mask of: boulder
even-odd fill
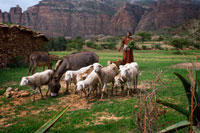
[[[10,92],[14,90],[12,89],[14,88],[10,87],[6,89],[6,92]]]
[[[23,97],[27,97],[31,94],[27,91],[26,91],[20,94],[22,95],[19,96]]]
[[[7,99],[12,97],[11,92],[7,92],[6,91],[5,96]]]

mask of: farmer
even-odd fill
[[[121,47],[120,47],[118,51],[120,52],[123,47],[123,63],[125,64],[129,63],[134,62],[133,52],[133,48],[131,47],[130,49],[130,45],[135,45],[131,43],[131,44],[129,43],[134,41],[134,39],[130,36],[132,35],[131,32],[128,31],[126,34],[126,37],[123,38]]]

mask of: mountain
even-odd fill
[[[155,7],[151,9],[143,15],[138,25],[136,30],[139,31],[153,30],[164,29],[179,25],[183,24],[184,23],[189,20],[194,19],[200,18],[200,6],[198,3],[194,2],[191,0],[158,0],[156,5]]]
[[[157,0],[159,1],[151,0],[86,0],[43,0],[38,4],[27,9],[24,13],[19,6],[11,8],[9,12],[0,12],[0,22],[7,22],[21,25],[32,28],[37,31],[40,31],[49,36],[69,36],[73,37],[80,36],[84,37],[90,35],[96,35],[100,34],[111,35],[119,35],[123,34],[127,31],[146,31],[167,28],[181,24],[188,20],[200,17],[200,7],[199,0]]]

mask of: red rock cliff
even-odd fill
[[[38,4],[31,7],[26,11],[22,13],[21,8],[18,6],[14,8],[11,8],[9,13],[0,11],[0,22],[8,22],[25,26],[41,32],[47,35],[56,37],[57,36],[82,36],[103,34],[107,35],[108,34],[113,35],[124,34],[127,30],[132,31],[137,31],[161,29],[179,25],[191,19],[196,18],[200,18],[200,4],[195,4],[190,0],[159,0],[150,4],[142,5],[137,3],[137,5],[126,4],[119,6],[123,3],[131,0],[98,0],[94,1],[84,0],[43,0]]]

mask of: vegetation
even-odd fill
[[[86,43],[86,45],[87,47],[99,50],[102,50],[102,47],[94,42],[90,41]]]
[[[190,80],[192,81],[188,82],[186,78],[184,78],[181,74],[175,73],[175,74],[181,81],[185,90],[185,93],[187,97],[188,103],[189,111],[179,106],[172,103],[169,103],[164,101],[158,100],[158,102],[166,106],[170,107],[174,109],[180,113],[181,113],[187,117],[187,121],[183,121],[175,124],[173,126],[169,126],[172,128],[161,130],[164,132],[175,131],[178,129],[184,128],[188,126],[190,126],[190,128],[191,132],[193,128],[195,129],[196,127],[194,126],[198,126],[200,119],[200,96],[199,92],[200,88],[200,71],[196,71],[194,68],[193,73],[189,71]]]
[[[97,44],[98,40],[95,40],[91,41],[91,40],[87,42],[82,38],[81,37],[77,37],[73,39],[67,40],[63,37],[58,37],[56,38],[51,38],[49,42],[48,42],[46,46],[46,50],[53,51],[63,51],[67,50],[70,51],[75,50],[79,51],[83,49],[83,46],[87,46],[87,47],[99,50],[106,49],[114,50],[115,49],[119,39],[121,38],[117,37],[110,37],[105,40],[105,41],[100,44]]]
[[[140,36],[142,41],[143,44],[145,42],[143,41],[147,41],[151,40],[151,38],[152,34],[149,32],[138,32],[140,33],[136,33],[136,35]]]
[[[177,49],[181,49],[191,46],[195,45],[194,44],[193,42],[188,40],[189,39],[183,38],[174,38],[176,39],[172,39],[169,41],[169,45],[170,44],[176,48]]]
[[[19,87],[18,85],[22,76],[26,75],[28,67],[15,67],[17,68],[0,69],[1,76],[0,77],[0,89],[0,106],[4,111],[0,113],[0,116],[4,121],[0,127],[0,132],[34,132],[52,117],[62,110],[65,106],[70,105],[70,109],[58,121],[50,130],[50,132],[64,132],[62,131],[71,132],[138,132],[136,123],[137,117],[132,114],[137,114],[139,105],[137,96],[137,92],[131,97],[112,96],[109,98],[105,97],[103,103],[96,99],[90,104],[84,107],[83,105],[85,100],[84,98],[80,99],[78,95],[65,95],[61,93],[65,91],[63,87],[60,91],[60,96],[53,98],[48,97],[44,99],[37,99],[36,102],[32,102],[31,98],[7,99],[2,95],[7,87],[19,88],[21,90],[32,90],[27,87]],[[139,51],[135,50],[134,53],[135,61],[139,63],[140,69],[139,84],[142,85],[154,83],[154,79],[156,78],[155,74],[158,70],[162,70],[162,78],[163,84],[157,84],[156,88],[157,90],[157,96],[160,100],[172,102],[177,104],[183,108],[189,107],[185,104],[187,101],[187,97],[183,96],[184,91],[180,82],[174,76],[172,72],[176,71],[185,77],[187,75],[187,71],[183,69],[172,68],[171,66],[180,63],[185,62],[185,56],[175,54],[176,51],[163,51],[141,50]],[[167,110],[165,114],[159,116],[157,122],[161,130],[177,122],[185,120],[185,115],[176,112],[172,109],[168,109],[160,107],[158,109]],[[105,66],[108,60],[116,60],[122,58],[122,53],[114,51],[96,51],[100,58],[100,63]],[[183,52],[193,61],[194,61],[193,53],[197,53],[200,51],[195,50]],[[65,51],[61,52],[56,52],[50,52],[61,57],[69,53]],[[188,128],[182,130],[182,132],[187,132]],[[47,89],[43,88],[43,93],[45,93]],[[147,89],[146,92],[151,92],[151,89]],[[19,103],[16,104],[17,100]]]
[[[58,37],[56,38],[51,38],[47,45],[48,46],[46,46],[48,51],[62,51],[66,50],[66,44],[67,42],[64,37]]]

